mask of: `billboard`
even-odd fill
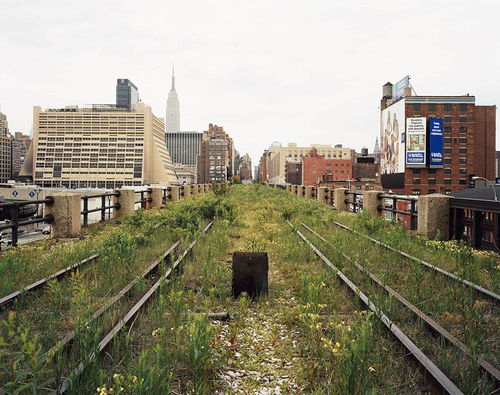
[[[381,174],[390,174],[403,173],[405,169],[405,99],[401,99],[381,112],[380,136],[380,158]]]
[[[398,99],[404,96],[404,89],[410,86],[409,82],[410,78],[409,75],[407,75],[396,83],[397,84],[393,85],[392,91],[392,95],[393,99]]]
[[[426,117],[413,117],[406,119],[406,167],[425,167],[426,161]]]
[[[429,118],[429,167],[434,168],[443,167],[443,119],[437,118]]]

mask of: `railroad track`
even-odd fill
[[[385,284],[376,276],[345,253],[341,252],[342,257],[353,264],[359,271],[368,276],[372,283],[376,285],[390,295],[394,297],[404,306],[425,323],[427,328],[435,334],[439,336],[458,349],[466,356],[476,363],[483,372],[489,375],[492,380],[496,381],[497,386],[500,385],[500,371],[490,363],[480,356],[476,356],[470,348],[449,332],[433,319],[413,304],[392,288]],[[331,245],[331,243],[306,224],[301,223],[302,226],[323,242]]]
[[[368,240],[381,247],[396,253],[407,259],[417,262],[425,267],[462,284],[472,289],[483,296],[493,300],[497,303],[500,303],[500,295],[479,285],[462,278],[430,263],[418,258],[378,240],[368,236],[336,221],[330,221],[335,225],[341,228]]]
[[[358,296],[361,300],[375,315],[383,324],[419,363],[426,372],[429,373],[442,390],[450,394],[463,394],[462,390],[420,349],[400,328],[396,323],[387,316],[386,313],[376,306],[360,288],[338,268],[299,230],[295,228],[291,222],[287,221],[289,225],[295,232],[313,251],[323,262],[326,266],[333,270],[339,278],[354,294]],[[485,361],[487,366],[491,372],[496,374],[494,368]]]
[[[22,289],[5,296],[0,299],[0,309],[4,309],[8,307],[13,305],[22,295],[40,290],[46,286],[51,280],[56,280],[60,281],[64,277],[70,273],[86,265],[87,263],[95,261],[99,256],[99,254],[94,254],[74,264],[60,270],[56,272],[49,276],[35,282],[27,286]]]
[[[80,362],[76,368],[63,380],[56,392],[57,393],[66,393],[71,385],[71,381],[79,377],[85,370],[89,363],[99,357],[102,353],[112,342],[124,327],[134,318],[153,296],[159,287],[164,283],[169,282],[173,272],[177,270],[180,264],[183,260],[197,243],[198,238],[195,238],[177,258],[171,266],[158,279],[154,279],[154,283],[150,287],[139,300],[132,307],[126,314],[121,317],[113,327],[101,340],[95,349],[84,362]],[[140,279],[153,273],[158,268],[161,261],[170,255],[170,252],[178,246],[178,241],[165,252],[164,256],[148,267],[139,278],[133,281],[107,302],[100,310],[104,309],[99,315],[103,313],[129,292]],[[201,235],[205,234],[211,227],[214,222],[210,222],[203,230]],[[73,332],[71,339],[75,337]],[[54,347],[60,347],[60,343]],[[66,337],[70,337],[69,333]]]

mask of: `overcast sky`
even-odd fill
[[[500,104],[500,23],[500,1],[343,1],[295,0],[137,1],[0,0],[0,103],[8,118],[11,131],[29,132],[32,124],[32,106],[55,107],[73,104],[114,103],[116,78],[129,78],[138,86],[141,99],[152,106],[158,116],[164,117],[172,65],[175,61],[177,91],[180,99],[181,130],[205,130],[209,122],[221,125],[231,134],[240,153],[249,152],[256,166],[259,155],[274,141],[302,144],[339,144],[359,150],[363,145],[372,150],[379,128],[379,104],[383,83],[396,81],[408,74],[418,95],[475,95],[478,104]]]

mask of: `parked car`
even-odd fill
[[[48,226],[43,227],[41,233],[44,235],[50,235],[51,231],[51,228],[48,224]]]

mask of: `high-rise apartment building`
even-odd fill
[[[180,132],[180,117],[179,102],[177,93],[175,87],[175,78],[174,69],[172,69],[171,89],[169,93],[167,101],[166,116],[166,132],[171,133]]]
[[[64,186],[71,188],[82,187],[115,188],[123,186],[138,186],[146,184],[160,184],[165,185],[178,184],[169,153],[166,147],[164,137],[164,121],[153,114],[150,107],[140,102],[133,110],[111,105],[94,105],[86,107],[69,106],[61,109],[47,109],[42,111],[41,107],[34,107],[33,120],[33,143],[20,175],[25,176],[32,176],[34,183],[45,187]]]
[[[203,133],[194,131],[188,131],[182,132],[166,132],[166,145],[171,157],[173,164],[181,164],[185,166],[196,166],[197,157],[200,151],[200,147]]]
[[[240,158],[239,169],[239,173],[241,180],[252,180],[252,164],[251,159],[248,153],[246,153]]]
[[[381,106],[381,148],[381,159],[380,168],[382,187],[399,193],[414,194],[448,193],[469,187],[472,175],[494,180],[495,175],[495,160],[496,106],[476,105],[475,96],[412,96],[410,88],[404,89],[400,96],[391,95],[392,85],[389,83],[384,86],[384,91]]]
[[[116,106],[120,108],[133,109],[139,102],[139,95],[137,87],[128,79],[117,79],[116,94]]]
[[[279,143],[275,141],[267,151],[265,157],[266,165],[261,167],[264,171],[264,167],[267,173],[265,177],[269,183],[276,184],[284,184],[286,181],[286,172],[285,165],[288,160],[296,161],[309,155],[311,149],[316,149],[317,154],[324,157],[326,159],[340,159],[351,160],[351,149],[337,145],[334,147],[327,145],[314,144],[308,147],[298,147],[296,143],[291,143],[284,147]]]
[[[0,112],[0,182],[6,182],[12,178],[12,137],[9,132],[8,123],[6,115]]]
[[[203,138],[201,142],[201,147],[197,162],[197,183],[225,182],[232,179],[234,172],[234,146],[233,141],[221,126],[209,124],[209,129],[203,133]]]
[[[19,173],[23,163],[25,159],[29,148],[31,143],[31,137],[20,132],[16,132],[12,141],[12,179],[16,180],[20,180]]]

